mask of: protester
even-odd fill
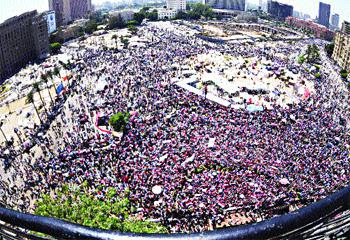
[[[268,48],[262,49],[250,44],[234,44],[218,45],[205,42],[193,36],[147,25],[139,29],[137,34],[149,40],[145,47],[137,46],[119,51],[85,48],[75,55],[75,49],[64,48],[67,54],[76,56],[71,67],[73,76],[70,96],[56,120],[42,138],[33,137],[42,145],[42,154],[25,154],[25,187],[15,194],[23,197],[22,203],[10,202],[6,204],[27,211],[30,203],[29,199],[36,199],[44,192],[48,193],[65,183],[81,184],[86,180],[91,190],[101,188],[99,197],[103,199],[108,187],[114,187],[119,194],[129,189],[131,202],[137,209],[137,214],[145,219],[158,219],[173,232],[202,231],[225,222],[234,212],[249,215],[259,214],[265,217],[275,215],[274,208],[309,203],[323,198],[347,184],[350,176],[349,145],[349,136],[346,126],[339,122],[339,117],[348,118],[348,93],[337,88],[342,84],[333,80],[325,70],[321,81],[317,81],[302,67],[295,65],[295,59],[279,58],[280,54],[300,53],[309,40],[290,46],[283,44],[273,49]],[[268,58],[280,66],[297,68],[303,78],[314,82],[316,91],[308,99],[284,108],[275,103],[272,109],[259,112],[250,112],[222,106],[187,91],[173,84],[171,80],[177,73],[171,66],[182,63],[191,56],[207,53],[213,50],[244,57],[256,56]],[[121,139],[96,130],[94,116],[99,113],[109,116],[120,111],[134,112]],[[102,79],[108,84],[101,90],[94,89]],[[151,190],[155,186],[159,186],[160,193],[156,194]],[[215,139],[212,147],[208,147],[209,139]],[[12,188],[7,194],[17,190]],[[29,192],[30,198],[24,196]]]

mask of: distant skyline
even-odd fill
[[[48,10],[48,0],[0,0],[0,23],[9,18],[16,15],[19,15],[25,12],[37,9],[39,13]],[[313,18],[317,17],[319,5],[320,0],[276,0],[283,3],[289,4],[294,6],[294,10],[308,14]],[[337,12],[340,16],[340,24],[345,20],[350,22],[350,0],[321,0],[325,3],[331,4],[331,15]],[[104,2],[107,0],[92,0],[92,4],[99,4]],[[247,1],[258,5],[260,0],[247,0]],[[119,0],[108,0],[111,2],[122,2]],[[262,1],[266,3],[266,0]]]

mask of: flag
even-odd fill
[[[58,94],[60,94],[63,90],[64,88],[62,83],[57,87],[56,92]]]
[[[68,76],[66,76],[64,77],[63,78],[64,81],[68,80]]]

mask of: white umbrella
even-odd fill
[[[278,181],[283,185],[285,185],[290,184],[289,180],[285,178],[283,178]]]
[[[152,191],[153,193],[158,195],[159,194],[162,192],[162,187],[158,185],[156,185],[152,187]]]

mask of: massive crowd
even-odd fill
[[[346,127],[348,93],[338,88],[342,83],[336,81],[324,70],[322,80],[317,81],[304,68],[297,65],[295,59],[279,58],[280,54],[300,53],[307,42],[299,42],[292,45],[283,44],[275,48],[259,48],[252,44],[231,44],[219,45],[204,42],[196,37],[151,26],[143,26],[137,34],[148,39],[146,46],[138,46],[117,51],[84,48],[79,50],[64,48],[66,52],[75,58],[71,67],[75,84],[60,115],[44,136],[35,138],[41,146],[42,154],[26,154],[25,185],[22,190],[22,210],[28,209],[29,201],[23,197],[25,192],[32,199],[38,198],[42,192],[49,192],[65,183],[80,184],[86,180],[92,191],[99,188],[98,197],[103,198],[108,187],[113,187],[120,193],[129,188],[131,201],[143,219],[157,219],[174,232],[206,231],[209,225],[220,225],[234,212],[257,213],[269,216],[274,214],[270,209],[293,204],[306,204],[324,197],[347,184],[350,176],[349,147],[349,134]],[[249,112],[219,105],[174,85],[171,80],[177,73],[171,67],[174,63],[180,64],[186,59],[197,54],[207,53],[210,49],[233,55],[265,57],[274,61],[276,65],[297,68],[304,78],[314,81],[316,92],[308,99],[284,109],[277,105],[272,109],[259,112]],[[94,126],[94,113],[100,112],[108,116],[120,111],[133,112],[122,139],[97,132]],[[108,84],[103,90],[95,90],[96,84],[103,78]],[[160,186],[162,191],[159,195],[151,191],[154,186]],[[208,140],[215,137],[214,147],[208,147]],[[29,164],[34,157],[35,164]]]

